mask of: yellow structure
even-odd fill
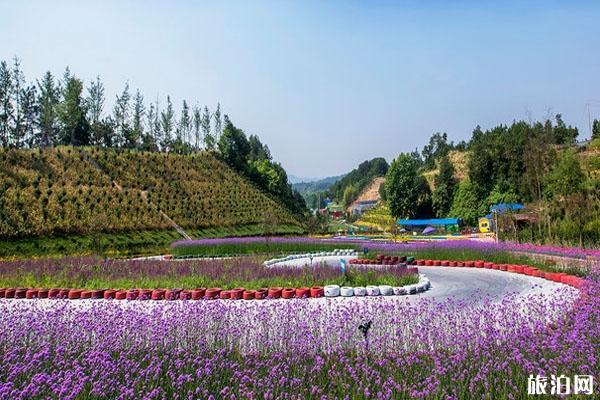
[[[492,223],[490,219],[485,217],[481,217],[483,218],[479,218],[478,222],[479,226],[479,231],[482,233],[488,233],[492,232]]]

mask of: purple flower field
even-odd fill
[[[598,379],[600,356],[600,290],[598,276],[594,275],[586,284],[587,295],[574,300],[572,292],[564,290],[552,297],[508,297],[498,303],[470,303],[422,301],[412,302],[402,298],[347,302],[296,300],[253,303],[209,301],[166,303],[67,302],[57,301],[16,302],[0,300],[0,399],[60,398],[161,399],[165,398],[258,399],[367,399],[427,398],[432,399],[515,399],[527,397],[527,377],[531,374],[592,374]],[[373,321],[366,340],[358,328],[366,320]]]

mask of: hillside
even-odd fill
[[[364,161],[360,165],[330,187],[328,191],[331,198],[342,204],[346,207],[356,200],[366,187],[372,183],[373,178],[385,176],[389,166],[384,158],[379,157],[371,160]]]
[[[266,196],[210,153],[205,152],[184,155],[90,148],[59,147],[45,150],[30,150],[0,149],[0,239],[10,239],[75,234],[108,233],[153,230],[173,229],[175,224],[185,229],[203,229],[217,227],[236,227],[261,224],[301,225],[296,219],[278,203]]]
[[[321,191],[326,191],[330,186],[338,181],[346,175],[344,174],[337,176],[327,177],[319,180],[307,182],[298,182],[292,184],[293,189],[297,191],[303,195]]]
[[[454,176],[459,183],[468,176],[468,164],[470,153],[466,151],[453,150],[448,153],[448,156],[454,168]],[[432,192],[435,188],[434,181],[436,175],[440,172],[437,164],[435,169],[427,171],[422,174],[425,178]]]

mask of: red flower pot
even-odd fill
[[[489,262],[484,262],[483,267],[486,269],[492,269],[493,263]]]
[[[80,299],[81,295],[81,293],[84,291],[80,289],[73,289],[69,291],[68,298],[70,300]]]
[[[424,265],[427,266],[431,266],[433,265],[433,261],[431,260],[425,260]]]
[[[209,299],[215,299],[219,298],[219,295],[222,290],[221,288],[210,288],[205,291],[205,297]]]
[[[262,288],[255,291],[255,299],[263,299],[267,297],[268,293],[268,289],[266,288]]]
[[[414,260],[416,261],[416,265],[421,266],[423,266],[425,264],[425,260],[417,259],[418,260]]]
[[[139,292],[138,296],[138,300],[150,300],[152,297],[153,290],[149,289],[141,289]]]
[[[48,298],[49,290],[47,289],[39,289],[38,292],[38,298],[45,299],[43,298]]]
[[[507,269],[508,265],[506,264],[500,264],[499,267],[500,270],[503,271],[507,271]]]
[[[531,275],[535,277],[542,277],[542,271],[537,270],[533,270]]]
[[[475,265],[474,261],[466,261],[465,263],[464,261],[464,266],[467,267],[472,268],[470,267],[474,267],[474,263]]]
[[[520,265],[515,265],[515,267],[514,268],[516,273],[523,274],[524,272],[524,267]]]
[[[180,293],[180,297],[179,295],[180,300],[190,300],[191,298],[191,291],[189,290],[182,290]]]
[[[297,288],[295,291],[295,297],[298,298],[303,298],[310,297],[310,288],[304,287],[302,288]]]
[[[49,289],[48,294],[48,298],[50,299],[54,299],[58,298],[59,294],[61,290],[62,289],[52,288],[54,289]]]
[[[139,291],[135,289],[131,289],[133,290],[128,290],[126,293],[126,299],[129,300],[135,300],[137,299],[139,295]]]
[[[198,300],[203,299],[206,293],[206,289],[204,288],[199,288],[191,291],[191,299],[194,300]]]
[[[156,289],[152,291],[151,298],[152,300],[156,300],[156,301],[160,300],[164,300],[166,291],[163,289]]]
[[[311,297],[315,298],[324,296],[324,288],[319,286],[313,286],[315,287],[311,287],[310,292]]]
[[[245,290],[244,288],[235,288],[230,291],[231,293],[231,299],[233,299],[238,300],[243,298],[243,294]]]
[[[14,298],[20,299],[24,299],[26,297],[26,293],[28,289],[24,288],[19,288],[15,290],[15,293]]]
[[[450,261],[448,264],[448,266],[453,267],[457,267],[457,262],[455,261]]]
[[[165,291],[165,297],[164,295],[165,300],[175,300],[179,299],[179,295],[180,295],[182,289],[169,289]]]
[[[6,290],[5,288],[0,288],[0,298],[5,298],[5,294]]]
[[[127,297],[127,291],[125,290],[120,290],[115,293],[115,300],[125,300]]]
[[[5,291],[5,298],[15,298],[15,295],[16,289],[12,288],[7,288]]]
[[[281,297],[284,299],[290,299],[295,297],[296,290],[294,289],[296,288],[285,288],[282,290]]]
[[[26,291],[25,296],[26,299],[33,299],[38,297],[38,289],[30,289]]]
[[[92,292],[88,290],[85,290],[81,292],[81,294],[80,298],[83,299],[90,299],[91,297]]]
[[[280,287],[275,287],[273,288],[269,288],[268,293],[268,297],[276,299],[281,297],[281,294],[283,289]]]
[[[70,289],[61,289],[58,296],[61,299],[67,299],[69,295]]]
[[[254,290],[245,290],[243,293],[243,299],[246,300],[254,300],[255,298],[256,291]]]
[[[223,300],[232,298],[231,297],[231,291],[229,290],[224,290],[219,293],[219,298]]]
[[[117,290],[105,290],[103,294],[103,298],[106,299],[115,299],[116,291]]]
[[[507,264],[507,272],[514,272],[512,273],[516,272],[515,265],[513,265],[509,264],[508,266]]]
[[[483,268],[484,264],[484,262],[479,260],[474,262],[474,267],[477,268]]]
[[[441,266],[449,266],[449,261],[447,260],[442,260],[441,262]]]
[[[457,261],[456,264],[457,267],[465,267],[465,263],[461,261]]]
[[[92,290],[91,297],[93,299],[102,299],[105,291],[105,289],[101,289],[99,290]]]

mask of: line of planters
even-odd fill
[[[414,257],[410,256],[387,256],[382,254],[378,254],[375,259],[362,259],[358,258],[349,260],[349,263],[353,265],[381,265],[398,266],[415,265],[416,261]]]
[[[578,288],[582,287],[584,279],[562,272],[547,272],[527,265],[505,264],[498,264],[490,262],[486,262],[482,260],[468,261],[434,260],[424,260],[420,259],[415,261],[417,266],[437,266],[456,267],[479,268],[497,270],[521,274],[529,276],[537,277],[552,281],[569,285]]]

